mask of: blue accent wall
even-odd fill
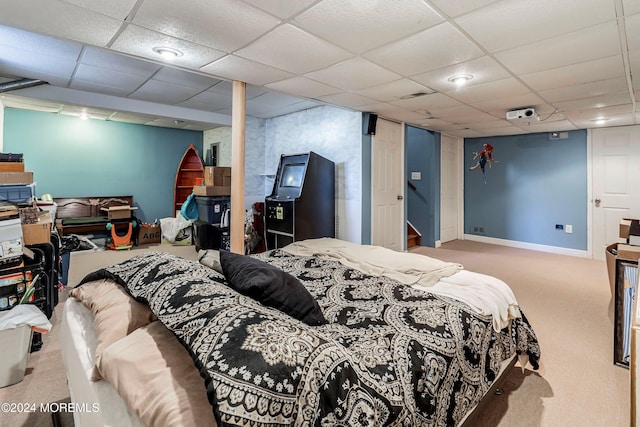
[[[405,190],[407,219],[422,235],[421,242],[422,246],[435,246],[435,241],[440,239],[440,171],[441,167],[440,154],[440,134],[407,125],[405,131],[405,166],[406,181],[411,183],[416,187],[415,191],[407,185]],[[412,172],[421,172],[421,180],[416,180],[411,178]]]
[[[55,197],[71,197],[133,195],[137,210],[135,214],[140,220],[152,222],[155,218],[174,217],[173,205],[175,174],[179,163],[186,149],[191,144],[200,149],[203,139],[203,132],[98,120],[81,120],[77,117],[5,108],[3,152],[24,153],[25,169],[34,172],[37,196],[48,193]]]
[[[587,130],[563,132],[567,138],[551,139],[548,133],[464,139],[464,211],[465,233],[513,241],[581,250],[587,250],[587,204],[588,190],[587,161]],[[481,169],[469,170],[478,161],[473,159],[475,152],[480,152],[485,142],[493,146],[493,166],[486,165],[484,178]],[[556,228],[556,224],[573,226],[573,234]]]

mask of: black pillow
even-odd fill
[[[327,323],[317,302],[297,278],[267,263],[255,258],[220,250],[220,261],[223,272],[229,285],[238,292],[254,299],[265,305],[279,310],[311,326],[323,325]]]

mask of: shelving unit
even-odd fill
[[[193,191],[193,186],[201,185],[204,180],[204,168],[197,150],[193,145],[190,145],[185,152],[181,160],[176,173],[174,196],[174,212],[180,210],[184,202]]]

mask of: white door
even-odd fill
[[[377,119],[376,132],[372,137],[372,244],[399,251],[404,250],[405,246],[404,202],[403,167],[403,129],[401,124],[395,123],[381,119]]]
[[[594,129],[591,134],[592,144],[593,183],[592,188],[592,238],[593,258],[603,260],[605,256],[605,248],[609,244],[621,241],[618,236],[620,218],[640,218],[640,125],[614,128]]]
[[[459,219],[460,211],[459,206],[461,183],[459,147],[459,139],[442,134],[441,141],[441,188],[440,242],[443,243],[457,239],[459,234]]]

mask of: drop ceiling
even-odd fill
[[[4,0],[0,23],[0,83],[26,78],[43,80],[48,84],[0,93],[0,100],[5,106],[76,115],[85,110],[91,117],[202,130],[231,123],[232,80],[247,82],[247,115],[267,119],[320,105],[331,105],[368,113],[460,137],[495,136],[639,124],[640,114],[637,104],[640,94],[640,0],[631,0],[247,0],[113,0],[106,2],[83,0]],[[534,106],[540,118],[526,124],[506,121],[506,111]],[[153,49],[166,46],[182,53],[167,63]],[[473,76],[464,86],[456,86],[448,80],[459,73]]]

